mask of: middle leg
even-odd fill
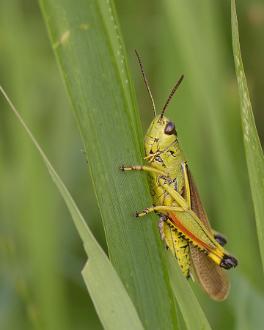
[[[154,206],[147,208],[140,212],[136,212],[136,217],[141,217],[146,215],[152,212],[158,211],[165,212],[182,212],[186,211],[181,207],[167,206],[161,205],[163,206]]]

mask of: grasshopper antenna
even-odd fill
[[[184,75],[181,75],[181,76],[173,88],[163,108],[161,113],[160,118],[162,118],[165,112],[165,111],[169,104],[172,98],[182,81],[184,77]]]
[[[153,109],[154,113],[154,116],[156,116],[157,112],[156,114],[156,109],[154,100],[150,89],[148,81],[145,74],[142,62],[140,57],[136,49],[135,51],[140,67],[141,71],[145,85],[148,91],[149,95],[151,99]]]

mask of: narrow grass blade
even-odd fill
[[[263,152],[258,135],[254,119],[246,78],[244,71],[240,47],[236,6],[235,0],[231,0],[232,37],[234,58],[240,98],[242,123],[244,142],[247,163],[249,175],[252,197],[254,206],[257,229],[259,244],[262,260],[262,264],[264,268],[264,187],[264,161]]]
[[[169,270],[171,286],[178,303],[180,309],[187,328],[191,330],[194,329],[199,329],[210,330],[211,328],[205,315],[197,299],[185,277],[183,275],[174,257],[169,253],[167,253],[167,258]]]
[[[29,129],[0,85],[0,90],[9,104],[12,110],[27,133],[40,154],[49,172],[51,177],[58,189],[71,215],[75,225],[83,243],[89,259],[83,271],[83,276],[101,321],[106,329],[116,330],[117,329],[144,329],[138,317],[137,313],[124,287],[111,263],[97,242],[86,223],[68,190],[58,175],[45,154]]]
[[[130,330],[139,329],[144,329],[138,317],[135,309],[116,272],[109,271],[112,266],[108,259],[102,262],[101,257],[101,253],[98,249],[93,251],[93,254],[86,264],[82,272],[83,277],[94,304],[104,328],[105,329],[119,329],[121,330],[126,329]],[[96,299],[92,298],[96,296]]]
[[[78,0],[74,2],[67,0],[41,0],[40,4],[50,35],[52,44],[67,87],[83,140],[89,167],[105,231],[110,257],[136,308],[144,326],[149,329],[175,329],[177,325],[177,317],[165,262],[162,257],[162,248],[154,215],[143,221],[137,221],[133,215],[136,211],[144,208],[152,204],[145,173],[122,173],[119,169],[121,164],[142,164],[143,160],[142,154],[143,138],[139,116],[135,109],[134,91],[128,71],[126,56],[113,2],[109,0]]]

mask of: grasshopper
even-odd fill
[[[163,115],[172,98],[183,79],[183,74],[173,88],[160,114],[157,115],[155,104],[143,67],[140,57],[136,52],[144,82],[151,100],[154,113],[154,117],[144,139],[146,165],[120,166],[122,171],[146,171],[149,175],[150,190],[153,200],[153,205],[135,214],[138,218],[155,211],[160,217],[159,224],[160,234],[166,245],[176,258],[183,273],[187,278],[191,277],[197,279],[200,285],[211,298],[219,301],[224,300],[229,294],[230,284],[225,270],[237,266],[238,261],[223,248],[226,242],[224,237],[212,229],[193,180],[185,158],[179,143],[174,123]]]

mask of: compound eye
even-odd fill
[[[164,130],[164,133],[168,135],[176,134],[175,126],[173,122],[168,122]]]

